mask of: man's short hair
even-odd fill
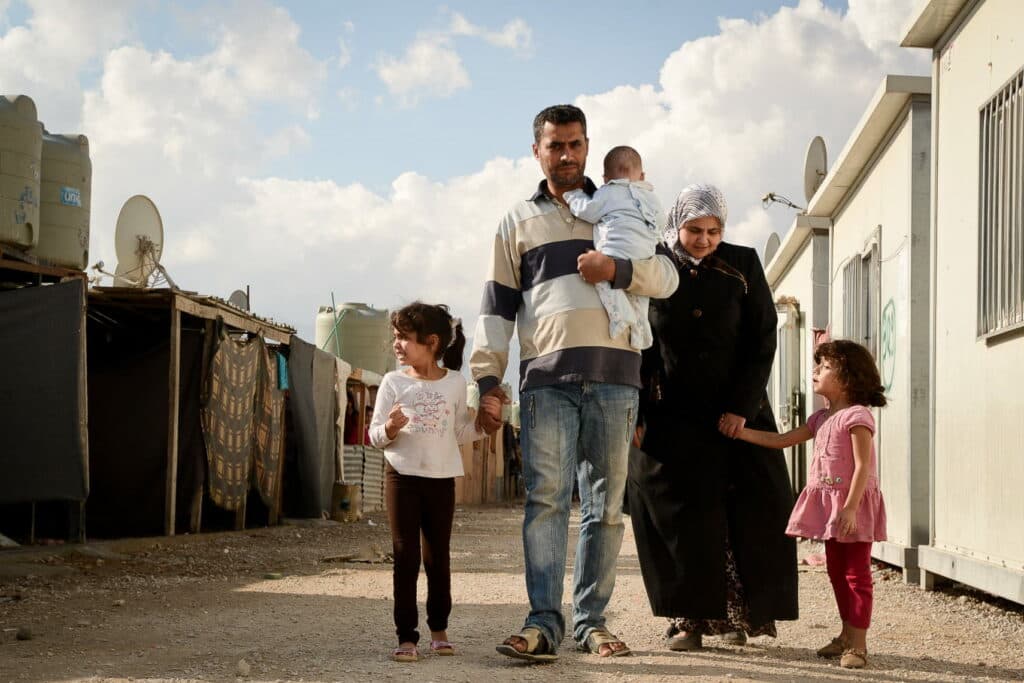
[[[642,169],[642,161],[640,155],[634,148],[627,146],[616,146],[607,153],[604,159],[604,172],[607,177],[612,178],[618,178],[627,177],[633,169]]]
[[[581,109],[571,104],[549,106],[536,115],[533,124],[535,142],[539,142],[542,135],[545,123],[551,123],[555,125],[563,125],[577,122],[581,124],[584,136],[588,135],[585,115]]]

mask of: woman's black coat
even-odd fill
[[[633,449],[629,464],[628,500],[646,589],[655,615],[699,619],[726,618],[725,542],[732,548],[753,626],[775,619],[796,619],[798,614],[795,540],[783,534],[794,499],[782,453],[725,438],[717,430],[717,419],[726,411],[745,417],[750,428],[777,431],[765,390],[776,345],[777,315],[761,264],[754,249],[723,243],[697,266],[680,266],[680,286],[669,299],[650,301],[650,317],[656,345],[644,352],[641,412],[647,426],[641,450]]]

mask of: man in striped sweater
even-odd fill
[[[497,651],[512,657],[534,661],[552,661],[566,630],[561,605],[573,479],[578,479],[581,503],[581,521],[574,576],[573,605],[573,637],[579,646],[604,657],[630,654],[627,645],[607,630],[604,613],[615,583],[615,566],[623,534],[622,505],[626,478],[628,449],[637,415],[641,354],[630,345],[628,333],[611,339],[608,316],[593,285],[604,280],[633,294],[665,299],[678,285],[678,271],[666,251],[639,261],[613,259],[594,250],[592,224],[572,216],[562,194],[577,188],[592,194],[597,188],[584,174],[588,145],[585,115],[576,106],[558,105],[544,109],[535,119],[533,152],[545,176],[532,196],[516,203],[499,224],[469,365],[482,393],[504,397],[499,385],[506,369],[510,338],[517,327],[520,347],[521,442],[527,496],[523,532],[527,587],[531,610],[521,631],[505,640]],[[481,426],[492,431],[500,424],[500,415],[480,411]]]

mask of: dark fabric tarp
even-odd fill
[[[85,359],[83,326],[84,284],[79,281],[0,292],[0,358],[4,359],[0,377],[0,504],[50,500],[85,500],[88,490],[87,405],[85,399]]]
[[[337,418],[338,406],[336,385],[337,357],[316,348],[314,352],[313,367],[313,386],[318,440],[319,472],[318,478],[320,510],[329,512],[333,485],[336,478],[337,462],[336,442],[337,438]]]
[[[290,339],[290,353],[288,363],[290,390],[289,413],[289,428],[293,443],[289,445],[289,472],[285,477],[287,514],[309,517],[320,517],[323,512],[329,511],[331,490],[334,480],[334,455],[333,436],[335,429],[332,406],[329,416],[325,408],[321,422],[327,419],[327,424],[318,424],[317,407],[325,404],[325,384],[330,383],[331,403],[333,407],[333,375],[335,368],[334,358],[294,335]],[[323,357],[317,360],[319,353],[331,359],[330,376],[326,376],[327,364]],[[320,373],[319,379],[314,379],[314,370]],[[320,399],[315,398],[319,390]]]

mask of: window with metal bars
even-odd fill
[[[877,359],[879,283],[879,265],[878,245],[875,241],[865,252],[852,256],[843,268],[843,320],[842,337],[863,344]]]
[[[980,109],[979,198],[979,230],[977,316],[977,334],[984,337],[1024,326],[1024,225],[1021,218],[1024,213],[1024,90],[1024,68]]]

